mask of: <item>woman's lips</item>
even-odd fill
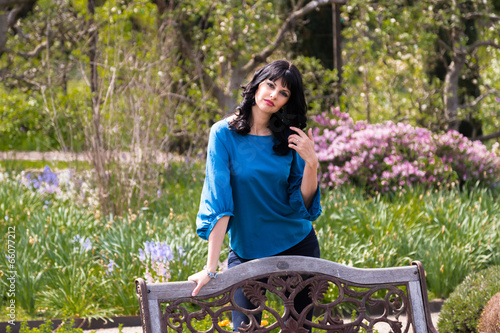
[[[265,103],[269,105],[270,106],[274,106],[274,103],[272,101],[265,99],[264,98]]]

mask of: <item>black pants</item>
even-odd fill
[[[320,258],[320,253],[319,244],[314,229],[312,229],[310,233],[300,242],[291,248],[276,255],[277,256],[296,255]],[[299,314],[301,311],[312,302],[308,295],[309,289],[306,288],[297,294],[294,300],[294,305],[295,309]],[[238,331],[238,328],[245,324],[249,324],[249,318],[244,314],[238,311],[232,311],[233,325],[233,331]],[[241,288],[236,291],[234,296],[237,304],[243,308],[248,309],[254,309],[255,307],[247,298],[243,293]],[[228,268],[231,268],[243,263],[252,260],[240,258],[235,252],[231,250],[228,257]],[[313,311],[311,310],[307,315],[307,320],[312,320]],[[261,314],[259,314],[256,319],[260,322],[261,318]],[[312,330],[308,327],[309,331]]]

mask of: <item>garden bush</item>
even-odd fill
[[[315,129],[318,157],[322,165],[322,185],[336,187],[346,184],[352,184],[366,188],[368,192],[385,192],[394,191],[420,184],[435,188],[458,180],[461,184],[465,183],[474,184],[478,182],[486,186],[497,186],[500,178],[500,157],[490,151],[479,141],[472,142],[454,130],[443,134],[437,134],[423,128],[414,127],[408,124],[388,122],[377,124],[370,124],[364,121],[354,122],[348,114],[340,112],[339,109],[332,108],[332,118],[325,112],[313,118],[322,127]]]
[[[441,311],[440,318],[437,326],[439,333],[478,332],[477,328],[480,316],[485,306],[492,296],[500,291],[500,266],[496,265],[481,271],[470,274],[465,279],[454,291],[444,303]]]
[[[83,333],[83,329],[74,327],[74,320],[70,319],[72,320],[65,321],[58,327],[54,329],[53,327],[53,323],[49,320],[37,327],[32,328],[28,327],[27,322],[22,322],[18,333]],[[7,326],[7,330],[6,333],[10,333],[12,331],[10,326]],[[119,333],[123,332],[122,326],[119,327]],[[91,331],[94,332],[96,331]]]

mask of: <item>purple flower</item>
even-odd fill
[[[107,271],[106,271],[108,275],[111,275],[113,273],[114,267],[115,266],[116,266],[115,262],[111,259],[110,259],[108,264],[107,267]]]
[[[147,241],[144,244],[144,250],[139,249],[139,259],[145,266],[146,270],[146,274],[145,276],[148,281],[167,282],[171,277],[169,269],[170,263],[174,260],[181,262],[185,262],[184,258],[185,254],[184,248],[178,245],[176,253],[173,251],[171,246],[165,242],[155,241],[157,242]]]
[[[78,243],[83,251],[88,251],[92,249],[92,245],[90,240],[88,237],[84,238],[83,238],[79,235],[77,235],[73,237],[73,243]],[[76,247],[75,245],[75,249],[77,250],[81,248],[80,247]]]
[[[143,262],[146,260],[146,256],[143,250],[141,249],[139,249],[139,259],[142,263]]]

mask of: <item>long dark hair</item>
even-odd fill
[[[250,83],[243,87],[242,95],[243,99],[237,109],[239,113],[230,123],[230,128],[239,134],[245,135],[250,132],[251,123],[252,107],[255,101],[255,95],[260,83],[267,79],[275,81],[281,78],[283,86],[290,90],[290,98],[284,107],[270,117],[269,129],[272,131],[275,143],[273,149],[278,155],[286,155],[290,149],[288,146],[288,136],[293,133],[288,127],[293,126],[302,129],[306,127],[307,118],[306,116],[307,106],[304,95],[302,77],[298,69],[291,62],[284,60],[279,60],[271,63],[256,71]]]

